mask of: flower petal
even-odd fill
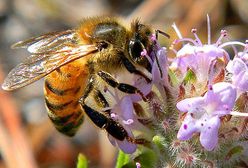
[[[154,61],[152,67],[152,74],[153,82],[161,82],[159,81],[165,82],[162,84],[168,84],[168,77],[167,79],[168,74],[167,70],[168,64],[166,54],[166,49],[164,48],[160,48],[162,49],[158,50],[157,55],[157,59],[158,59],[156,62],[156,58]],[[161,73],[160,71],[161,69]]]
[[[184,120],[178,132],[177,137],[180,140],[188,140],[192,137],[194,132],[198,132],[198,129],[196,127],[196,123],[195,125],[196,120],[191,117],[189,113],[187,113],[187,115]]]
[[[231,62],[230,60],[226,68],[227,70],[235,75],[239,73],[247,70],[247,65],[239,58],[234,58]]]
[[[188,98],[178,102],[176,106],[180,111],[184,112],[188,112],[191,107],[195,105],[199,105],[204,103],[204,98],[202,97],[194,97],[192,98]]]
[[[129,142],[125,139],[126,140],[121,141],[117,140],[116,141],[119,147],[122,151],[126,153],[131,154],[135,152],[137,148],[137,145]]]
[[[212,117],[203,128],[201,131],[200,137],[200,141],[202,145],[205,149],[209,151],[213,150],[216,146],[218,142],[218,130],[220,126],[220,120],[218,116],[214,116],[216,117]]]
[[[133,107],[133,103],[130,96],[124,96],[121,101],[120,104],[121,113],[124,120],[133,119],[133,109],[134,111]]]
[[[234,85],[238,87],[237,88],[241,90],[242,91],[248,91],[248,71],[244,71],[246,72],[241,72],[238,76],[236,81],[235,81]]]
[[[110,142],[113,146],[116,146],[116,142],[114,137],[109,134],[108,133],[108,138]]]
[[[225,82],[220,82],[213,85],[213,87],[214,94],[217,98],[218,96],[219,102],[218,107],[223,107],[227,108],[226,107],[230,108],[230,110],[232,109],[235,103],[236,98],[237,94],[236,90],[232,84]],[[223,106],[224,105],[226,106]]]

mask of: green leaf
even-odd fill
[[[188,70],[184,78],[183,82],[184,84],[191,83],[195,82],[196,80],[196,75],[192,69],[188,69]]]
[[[175,73],[174,71],[173,73],[173,71],[169,69],[168,74],[172,83],[173,86],[177,85],[179,82]]]
[[[116,168],[121,168],[129,162],[129,155],[124,153],[123,151],[119,150],[117,161],[116,166]]]
[[[241,155],[244,151],[244,150],[243,146],[239,145],[236,146],[230,149],[225,158],[227,160],[228,160],[233,157],[239,155]]]
[[[86,155],[84,155],[80,153],[78,156],[77,168],[87,168],[88,167],[87,164],[88,166],[87,160],[85,156]]]
[[[155,167],[158,160],[157,157],[156,153],[154,151],[150,149],[147,148],[143,150],[141,154],[134,159],[135,161],[140,163],[142,168],[151,168]]]
[[[130,162],[122,166],[122,168],[136,168],[136,165],[133,160],[132,162]]]
[[[154,136],[152,140],[155,145],[160,149],[163,149],[164,147],[163,143],[164,139],[162,136],[161,136],[158,135]]]
[[[138,152],[140,153],[136,158],[135,156],[134,160],[130,160],[129,155],[124,153],[121,151],[120,150],[118,156],[117,161],[116,168],[135,168],[136,166],[136,162],[138,162],[140,163],[142,168],[151,168],[155,167],[158,160],[157,157],[158,157],[154,151],[150,149],[146,148],[142,148],[142,150]]]

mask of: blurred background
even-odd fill
[[[127,20],[131,20],[138,17],[144,22],[171,35],[171,39],[160,38],[162,45],[167,46],[177,37],[170,26],[175,22],[183,35],[193,37],[190,32],[192,28],[197,28],[199,37],[205,42],[207,41],[207,32],[206,15],[209,14],[211,19],[212,42],[216,41],[220,34],[220,29],[227,29],[230,39],[237,40],[244,42],[248,37],[248,0],[149,0],[145,1],[139,0],[123,0],[121,1],[109,0],[16,0],[0,0],[0,84],[10,70],[28,55],[27,51],[23,50],[11,50],[10,45],[16,42],[34,36],[53,31],[64,30],[78,26],[81,19],[85,17],[102,15],[115,16],[120,16]],[[0,168],[10,167],[29,168],[69,168],[76,167],[77,157],[80,152],[84,154],[88,159],[90,168],[109,168],[113,167],[116,159],[117,150],[110,145],[104,131],[101,131],[94,126],[86,119],[83,125],[76,136],[72,138],[68,138],[57,132],[49,120],[47,116],[43,98],[43,81],[41,80],[33,84],[19,90],[12,92],[7,92],[0,89]]]

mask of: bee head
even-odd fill
[[[152,32],[151,28],[147,25],[142,24],[138,21],[140,20],[135,20],[131,25],[131,35],[128,48],[129,52],[130,59],[136,63],[144,67],[150,71],[151,67],[151,66],[148,61],[145,57],[141,55],[141,52],[145,49],[148,53],[148,55],[151,51],[152,42],[150,38]]]

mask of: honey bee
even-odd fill
[[[95,109],[109,107],[109,103],[104,96],[103,90],[99,88],[102,82],[115,89],[128,94],[139,94],[145,101],[145,97],[140,90],[130,84],[118,82],[112,74],[117,73],[124,69],[130,73],[138,75],[145,79],[148,83],[152,80],[145,72],[151,72],[151,66],[147,58],[141,56],[141,52],[145,49],[151,53],[154,43],[150,37],[153,31],[150,26],[142,24],[138,20],[134,20],[128,28],[116,18],[106,17],[93,17],[82,20],[78,28],[64,31],[50,33],[19,42],[13,45],[12,48],[26,48],[31,55],[9,72],[2,86],[3,90],[14,90],[25,86],[45,77],[44,93],[45,97],[45,102],[49,117],[55,126],[57,130],[68,136],[73,136],[77,131],[84,119],[84,113],[91,119],[96,126],[105,130],[115,138],[121,141],[128,140],[129,142],[138,143],[139,141],[129,137],[127,132],[122,125],[110,117],[110,111],[100,112]],[[90,97],[96,102],[89,105],[86,100]]]

